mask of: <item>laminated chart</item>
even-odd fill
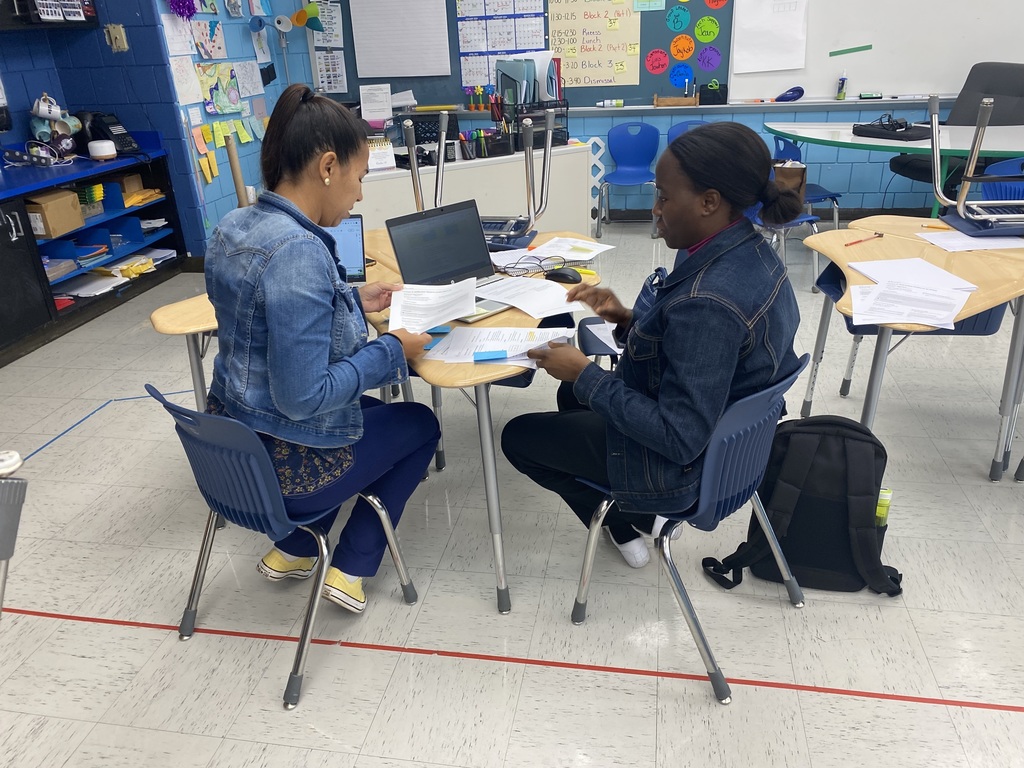
[[[566,87],[617,86],[634,86],[639,84],[640,70],[640,14],[629,5],[611,0],[582,2],[578,0],[549,0],[550,51],[562,59],[562,75]]]

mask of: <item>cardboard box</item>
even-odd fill
[[[104,212],[103,201],[96,201],[92,203],[81,204],[82,216],[87,219],[88,218],[102,214]]]
[[[78,228],[84,227],[85,224],[77,194],[70,190],[55,190],[47,192],[36,193],[26,199],[26,208],[33,233],[44,238],[56,238]]]
[[[806,178],[807,170],[804,164],[793,161],[773,160],[773,166],[775,181],[780,188],[787,188],[795,190],[798,194],[802,206],[805,198]]]
[[[140,174],[136,173],[134,174],[128,174],[111,179],[109,181],[118,183],[121,188],[122,194],[126,195],[144,188],[142,178]]]

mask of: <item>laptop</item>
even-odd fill
[[[486,242],[479,214],[474,199],[386,220],[386,225],[400,274],[404,282],[411,284],[439,285],[455,283],[473,277],[479,286],[504,278],[495,273]],[[508,304],[477,298],[475,314],[457,319],[466,322],[473,322],[509,308]]]
[[[362,283],[366,281],[366,267],[364,249],[363,226],[362,216],[358,214],[353,214],[342,220],[338,226],[324,229],[336,239],[336,254],[346,273],[346,283]]]

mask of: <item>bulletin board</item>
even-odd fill
[[[848,99],[862,92],[881,92],[885,96],[949,95],[958,93],[972,65],[980,61],[1024,62],[1021,33],[1024,28],[1024,3],[1019,0],[987,0],[980,2],[952,0],[827,0],[808,3],[805,63],[802,68],[734,75],[730,82],[730,98],[771,98],[795,85],[803,86],[807,98],[834,99],[838,78],[846,71]]]
[[[549,46],[553,51],[573,45],[571,32],[577,32],[576,57],[601,54],[603,72],[611,58],[612,81],[590,82],[581,74],[579,81],[569,79],[584,71],[582,67],[565,67],[573,59],[563,53],[563,77],[570,106],[589,106],[606,98],[621,98],[628,104],[651,104],[653,95],[682,96],[684,83],[706,84],[715,79],[724,84],[728,78],[734,0],[547,0]],[[467,99],[460,76],[458,20],[461,0],[446,0],[451,62],[451,76],[368,78],[360,77],[353,52],[349,0],[341,0],[345,44],[344,55],[348,76],[347,101],[357,101],[359,85],[389,83],[394,93],[412,88],[420,105],[465,104]],[[587,46],[605,45],[607,40],[617,47],[610,57],[602,55],[609,51],[582,51],[584,22],[605,24],[601,34],[586,34]],[[394,55],[415,57],[416,39],[395,35]],[[638,20],[639,38],[612,40],[612,33],[628,29]],[[608,30],[607,21],[618,18],[620,30]],[[577,17],[551,21],[555,15],[575,13]],[[584,19],[584,14],[600,11],[601,19]],[[514,5],[514,0],[497,0],[499,7]],[[587,71],[600,71],[588,65]]]

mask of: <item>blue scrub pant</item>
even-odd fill
[[[316,524],[328,532],[336,520],[340,505],[358,493],[375,494],[388,509],[393,525],[397,526],[407,501],[425,474],[440,437],[440,427],[430,407],[416,403],[384,403],[364,395],[361,399],[364,428],[363,437],[353,445],[353,466],[339,479],[310,494],[284,497],[289,510],[304,513],[334,508]],[[356,503],[333,551],[331,565],[352,576],[373,576],[380,565],[387,542],[378,514],[361,497]],[[308,532],[298,529],[275,544],[281,551],[296,557],[313,557],[318,554],[314,538]]]

